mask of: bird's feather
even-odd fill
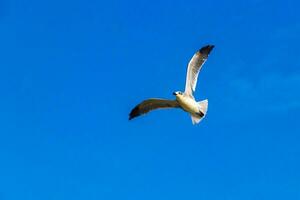
[[[132,109],[132,110],[129,115],[129,120],[133,119],[134,118],[147,113],[155,109],[170,108],[175,108],[179,107],[179,104],[176,102],[178,101],[172,100],[161,99],[151,98],[153,99],[149,99],[145,100]]]
[[[196,52],[190,61],[188,65],[187,73],[186,78],[185,94],[186,94],[192,97],[196,87],[198,76],[199,73],[201,68],[207,59],[209,54],[214,47],[214,45],[208,45],[201,48],[201,49]]]

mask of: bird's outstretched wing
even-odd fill
[[[132,109],[132,110],[129,115],[129,120],[133,119],[134,118],[147,113],[152,110],[156,109],[169,108],[175,108],[179,107],[179,104],[176,102],[178,101],[172,100],[161,99],[151,98],[153,99],[148,99],[142,102]]]
[[[193,96],[193,92],[195,91],[196,86],[199,72],[203,64],[204,64],[207,59],[209,54],[214,47],[214,45],[208,45],[201,48],[201,49],[196,52],[190,61],[188,65],[187,73],[186,78],[185,94],[190,95],[188,96]]]

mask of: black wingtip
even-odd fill
[[[133,108],[129,115],[129,120],[131,120],[136,117],[140,115],[139,108],[137,105],[135,108]]]
[[[129,115],[128,121],[129,120],[131,120],[135,117],[137,116],[135,116]]]
[[[205,55],[209,55],[210,51],[211,52],[214,47],[214,45],[207,45],[203,47],[198,51],[202,54]]]

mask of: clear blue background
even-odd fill
[[[0,192],[0,200],[30,200],[97,199],[160,200],[203,199],[207,200],[300,199],[300,49],[300,26],[299,1],[281,1],[265,0],[243,1],[236,0],[224,1],[176,1],[144,0],[138,1],[30,0],[26,1],[2,0],[0,6]],[[193,53],[205,44],[212,44],[216,46],[201,71],[195,96],[199,100],[209,98],[209,109],[207,117],[197,126],[193,126],[189,115],[179,110],[157,111],[128,122],[128,113],[138,102],[150,97],[173,98],[172,92],[184,89],[186,66]]]

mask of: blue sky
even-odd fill
[[[299,59],[300,33],[299,1],[256,0],[245,2],[235,0],[225,1],[145,1],[107,1],[59,0],[45,1],[31,0],[27,1],[1,0],[0,5],[0,67],[0,200],[23,200],[104,199],[112,200],[119,199],[173,199],[237,200],[268,199],[300,199],[300,127],[299,123],[300,101],[300,63]],[[207,116],[199,125],[193,126],[189,115],[179,110],[157,111],[128,122],[128,114],[132,107],[144,99],[151,97],[173,98],[172,92],[184,89],[186,65],[195,51],[205,44],[212,44],[216,46],[200,74],[195,96],[199,100],[209,98],[209,108]]]

